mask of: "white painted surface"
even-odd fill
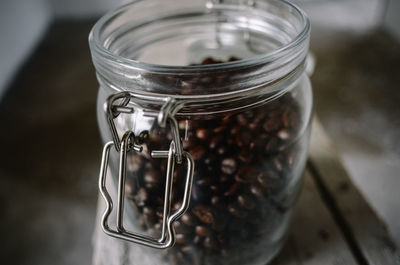
[[[397,37],[400,41],[400,0],[386,0],[390,2],[388,2],[384,23],[384,26],[391,31],[391,33]]]
[[[46,0],[1,0],[0,5],[0,59],[0,99],[3,94],[7,86],[14,77],[17,70],[29,56],[47,28],[52,18],[52,14],[50,6]]]

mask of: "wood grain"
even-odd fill
[[[343,231],[346,238],[360,264],[388,265],[395,264],[400,264],[400,255],[398,250],[393,242],[388,235],[385,225],[380,220],[361,194],[359,190],[355,187],[339,159],[331,141],[318,121],[314,120],[311,139],[310,154],[310,168],[321,192],[336,221]]]
[[[291,264],[314,265],[322,265],[357,264],[339,228],[333,220],[329,211],[322,200],[310,173],[307,170],[302,193],[299,199],[297,207],[295,212],[290,234],[284,249],[277,259],[272,265],[286,265]]]

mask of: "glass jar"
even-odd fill
[[[100,177],[100,189],[108,204],[102,223],[104,231],[109,235],[143,245],[167,250],[141,248],[150,264],[266,264],[276,255],[284,242],[294,205],[302,183],[302,174],[306,162],[312,106],[311,82],[305,72],[305,64],[308,51],[310,26],[305,14],[295,6],[285,1],[249,0],[206,1],[176,0],[147,0],[133,2],[107,14],[97,22],[90,34],[90,47],[100,86],[98,97],[98,118],[102,139],[106,142]],[[107,221],[112,212],[112,201],[117,202],[115,228]],[[115,185],[110,188],[116,195],[106,188],[106,173],[108,165]],[[137,249],[137,244],[130,244],[130,248]]]

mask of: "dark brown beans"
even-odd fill
[[[199,225],[195,227],[195,231],[197,235],[202,236],[206,236],[210,234],[211,233],[210,229],[209,229],[205,226],[201,226]]]
[[[247,209],[253,209],[255,207],[255,203],[253,199],[248,195],[244,194],[239,194],[237,198],[239,205]]]
[[[146,206],[144,207],[143,208],[143,214],[145,218],[145,221],[148,223],[153,223],[155,220],[155,213],[153,209],[154,208],[151,208]]]
[[[177,233],[175,236],[176,243],[182,244],[186,242],[187,241],[186,236],[187,235],[183,234]]]
[[[239,125],[243,126],[247,125],[247,119],[245,115],[244,114],[240,114],[236,116],[237,120],[237,121]]]
[[[201,222],[210,224],[214,222],[215,220],[215,215],[212,208],[204,205],[198,205],[192,210],[194,214]]]
[[[211,139],[209,143],[209,147],[212,149],[214,149],[221,144],[222,140],[222,136],[219,134],[217,135],[212,138]]]
[[[146,172],[144,176],[144,180],[146,184],[145,184],[147,188],[153,188],[157,187],[160,183],[161,182],[161,178],[160,173],[159,173],[156,171],[151,169],[147,171]]]
[[[199,160],[205,153],[205,148],[203,146],[199,145],[190,150],[190,152],[194,160]]]
[[[279,177],[279,175],[273,171],[271,170],[262,173],[257,176],[257,180],[259,184],[263,187],[267,188],[272,186],[276,182]]]
[[[136,182],[132,179],[126,179],[125,186],[125,194],[127,198],[133,199],[136,192],[137,187]]]
[[[236,182],[237,183],[234,183],[231,187],[230,186],[228,190],[224,192],[224,196],[228,196],[226,197],[234,195],[239,188],[240,188],[240,184]]]
[[[207,264],[213,254],[214,264],[227,264],[227,257],[237,257],[241,254],[234,250],[259,242],[262,237],[269,237],[268,233],[286,212],[287,207],[283,206],[281,188],[292,175],[291,169],[299,160],[299,143],[293,141],[298,132],[301,112],[294,98],[288,93],[258,108],[250,108],[243,112],[198,116],[177,121],[182,137],[185,136],[183,143],[184,150],[189,152],[195,160],[195,172],[189,209],[181,218],[174,222],[177,246],[165,252],[171,260],[170,264]],[[169,127],[154,129],[143,143],[146,151],[141,154],[128,154],[127,177],[125,191],[129,202],[134,205],[139,214],[138,221],[143,229],[156,237],[160,236],[163,217],[166,159],[152,159],[147,153],[153,150],[168,150],[169,140],[173,138]],[[176,85],[185,94],[200,93],[210,85],[224,85],[231,76],[225,72],[217,75],[182,76],[178,82],[176,78],[167,78],[170,85]],[[183,196],[186,166],[185,161],[182,165],[176,166],[173,179],[171,214],[180,207]],[[208,57],[203,63],[217,63],[218,61]],[[208,111],[204,108],[198,111]]]
[[[279,129],[280,123],[276,118],[268,118],[263,125],[264,130],[269,133],[273,132],[274,131]]]
[[[142,188],[140,188],[136,196],[135,197],[135,201],[138,206],[145,206],[148,199],[148,194],[146,189]]]
[[[237,164],[235,160],[232,158],[227,158],[223,160],[222,159],[221,166],[221,171],[226,174],[231,175],[235,172],[237,168]]]
[[[209,131],[203,128],[199,129],[196,132],[197,139],[198,138],[202,140],[206,140],[207,139],[209,135]]]
[[[182,222],[187,225],[189,226],[193,226],[195,224],[195,220],[194,219],[189,213],[185,213],[181,218]]]
[[[230,213],[236,217],[241,218],[243,218],[247,216],[247,211],[245,211],[241,209],[236,205],[234,204],[230,204],[228,207],[228,209],[229,213]]]
[[[210,238],[209,236],[205,238],[203,242],[203,246],[207,248],[213,248],[215,245],[215,241],[211,236]]]
[[[211,199],[211,203],[214,205],[218,205],[220,202],[220,198],[217,196],[213,196]]]
[[[251,185],[251,188],[250,186],[251,193],[260,198],[263,197],[263,192],[260,186],[256,185]]]
[[[286,129],[282,129],[277,132],[277,136],[282,140],[287,140],[291,137],[290,132]]]

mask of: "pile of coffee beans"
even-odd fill
[[[280,97],[261,106],[240,112],[223,114],[178,121],[184,149],[192,155],[195,161],[195,171],[190,206],[186,213],[175,223],[176,243],[174,247],[165,251],[165,258],[169,264],[245,264],[268,255],[268,247],[272,247],[281,242],[284,235],[283,228],[287,222],[295,195],[301,172],[294,172],[294,168],[304,160],[303,136],[299,134],[301,122],[299,105],[289,92]],[[137,220],[146,233],[159,237],[161,228],[166,167],[166,159],[151,159],[146,152],[141,153],[129,152],[128,177],[126,183],[126,196],[137,213]],[[172,139],[169,129],[155,129],[143,145],[146,150],[167,150]],[[183,186],[186,168],[184,164],[176,167],[174,174],[173,199],[173,211],[179,208],[183,194]],[[217,63],[214,59],[208,58],[202,63]]]

